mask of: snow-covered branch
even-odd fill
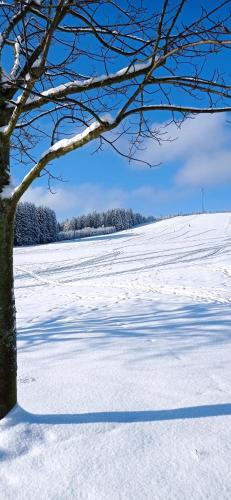
[[[44,104],[61,99],[69,95],[78,93],[90,90],[108,86],[138,77],[146,73],[151,68],[151,58],[146,61],[141,63],[133,63],[121,69],[114,73],[104,74],[82,80],[75,80],[58,86],[53,88],[50,88],[42,92],[39,97],[32,97],[27,100],[25,107],[25,111],[29,111],[38,108]]]
[[[15,54],[15,58],[13,67],[10,74],[11,79],[15,79],[20,68],[20,53],[21,49],[20,47],[21,41],[21,37],[17,35],[14,47]]]
[[[153,111],[170,112],[174,120],[173,112],[181,113],[182,118],[189,113],[196,114],[229,111],[230,87],[229,75],[225,78],[222,71],[208,70],[207,59],[211,54],[212,64],[215,60],[214,53],[218,54],[231,46],[231,31],[228,21],[225,2],[207,12],[204,11],[182,28],[182,10],[187,8],[186,0],[178,0],[176,6],[171,9],[169,0],[162,0],[159,10],[150,8],[150,16],[146,17],[145,11],[137,8],[135,0],[128,1],[127,5],[132,8],[133,12],[128,11],[113,1],[110,5],[113,15],[111,19],[105,17],[100,1],[94,0],[102,15],[95,15],[91,2],[80,0],[77,5],[71,0],[62,0],[52,3],[25,0],[6,11],[4,37],[14,44],[15,58],[11,57],[12,72],[5,83],[3,69],[1,82],[4,95],[5,117],[0,123],[0,133],[2,140],[9,141],[10,135],[14,133],[14,139],[21,154],[33,161],[33,155],[29,151],[41,137],[48,138],[51,146],[39,161],[39,165],[76,148],[97,137],[107,129],[98,117],[109,111],[118,118],[107,126],[113,128],[127,118],[139,113],[139,118],[126,124],[130,128],[129,135],[135,133],[133,144],[140,145],[144,137],[153,137],[151,126],[144,114]],[[66,134],[69,123],[78,127],[82,124],[90,124],[92,119],[96,121],[72,139],[61,140],[52,145],[56,137],[62,137],[62,131]],[[223,23],[216,21],[224,5]],[[90,32],[97,41],[91,48]],[[177,86],[177,103],[173,100]],[[116,22],[120,16],[121,22]]]
[[[47,151],[43,153],[39,160],[30,171],[24,178],[20,184],[14,191],[12,197],[12,202],[17,202],[32,183],[34,179],[38,177],[40,173],[49,162],[83,146],[89,142],[99,137],[103,133],[111,130],[117,126],[117,121],[112,119],[109,115],[101,118],[100,121],[96,121],[87,127],[80,133],[77,134],[71,138],[58,141],[50,147]]]
[[[110,73],[106,75],[102,75],[82,80],[75,80],[41,92],[40,97],[30,97],[25,105],[25,111],[30,111],[50,102],[65,98],[70,95],[103,87],[111,86],[122,82],[131,81],[140,76],[147,74],[151,69],[153,71],[165,64],[168,59],[177,55],[177,53],[182,53],[187,50],[206,45],[215,46],[231,46],[231,40],[222,40],[218,41],[213,39],[207,39],[180,45],[157,58],[154,65],[152,64],[153,58],[149,58],[148,60],[141,63],[132,63],[114,73]],[[154,78],[151,83],[155,83]]]
[[[93,140],[99,138],[102,134],[115,128],[125,119],[132,115],[153,111],[160,111],[177,112],[183,114],[210,114],[231,111],[231,107],[211,108],[202,108],[189,106],[167,105],[151,105],[134,108],[126,111],[122,116],[120,112],[114,120],[109,116],[100,118],[100,121],[95,121],[82,131],[71,138],[59,140],[43,153],[40,159],[37,163],[24,178],[20,185],[13,191],[12,200],[17,202],[35,179],[49,162],[81,147]]]

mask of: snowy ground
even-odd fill
[[[231,423],[231,330],[231,259],[231,214],[206,214],[172,219],[112,235],[50,245],[16,249],[15,256],[16,297],[18,314],[19,380],[19,404],[0,425],[0,499],[109,500],[194,500],[207,499],[222,500],[231,498],[230,441]]]

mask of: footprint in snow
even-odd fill
[[[208,458],[209,456],[209,452],[207,450],[201,449],[203,450],[195,449],[193,453],[194,453],[194,454],[198,460],[202,460]]]
[[[27,376],[22,377],[24,376],[21,376],[18,378],[18,382],[21,384],[28,384],[36,381],[37,380],[33,377]]]

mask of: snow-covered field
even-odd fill
[[[18,316],[19,381],[19,404],[0,425],[0,499],[53,500],[170,500],[231,499],[231,311],[231,214],[204,214],[171,219],[120,233],[78,241],[15,249],[15,279]]]

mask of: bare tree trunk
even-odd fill
[[[9,145],[0,142],[0,419],[4,417],[17,402],[16,379],[17,366],[16,359],[16,331],[14,290],[13,267],[13,246],[14,228],[15,206],[7,199],[1,199],[1,192],[5,185],[9,183]]]

